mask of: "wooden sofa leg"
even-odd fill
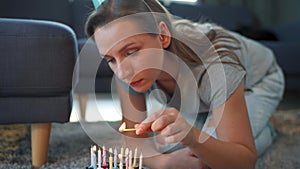
[[[88,99],[88,95],[86,94],[79,94],[79,99],[80,113],[81,117],[78,118],[82,118],[80,119],[85,120],[86,112],[87,103]]]
[[[39,167],[45,164],[47,160],[47,156],[48,152],[49,141],[51,129],[51,123],[38,123],[34,124],[31,124],[31,136],[32,156],[32,168]]]

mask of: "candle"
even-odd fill
[[[102,149],[103,149],[103,154],[102,152],[103,156],[102,154],[103,159],[102,161],[104,163],[102,164],[103,168],[106,168],[108,164],[107,165],[106,158],[106,149],[104,145]]]
[[[121,147],[120,157],[118,158],[120,158],[120,162],[119,167],[121,169],[123,169],[123,159],[124,149],[125,148]]]
[[[112,148],[109,148],[109,154],[110,152],[109,161],[109,169],[113,169],[113,159],[112,155],[113,151]]]
[[[142,169],[142,165],[143,157],[142,153],[140,154],[139,163],[139,169]]]
[[[128,168],[129,166],[129,157],[130,156],[126,155],[125,162],[125,168],[128,169],[130,168]]]
[[[125,163],[126,169],[130,169],[128,167],[129,158],[128,160],[129,156],[128,158],[129,150],[127,147],[125,150]]]
[[[102,164],[101,160],[102,162],[101,151],[100,147],[99,146],[98,153],[98,163],[99,169],[101,166],[101,162]]]
[[[93,160],[93,146],[91,146],[90,151],[90,157],[91,161],[90,163],[92,166]]]
[[[103,156],[102,154],[103,160],[103,164],[106,164],[106,149],[104,145],[102,149],[103,149]]]
[[[117,149],[115,147],[114,152],[114,168],[117,168]]]
[[[132,150],[130,150],[129,153],[129,162],[128,163],[129,169],[133,169],[132,166]]]
[[[96,153],[94,153],[98,150],[97,149],[96,145],[92,145],[94,146],[91,146],[91,167],[96,169],[97,168],[96,163]]]
[[[135,148],[134,155],[133,163],[132,167],[135,168],[137,167],[136,161],[137,157],[137,148]]]

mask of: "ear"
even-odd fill
[[[162,44],[163,48],[168,48],[170,46],[171,42],[171,34],[168,27],[165,22],[162,21],[158,24],[159,38]]]

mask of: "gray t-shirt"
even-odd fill
[[[163,91],[153,94],[155,98],[161,102],[166,102],[165,107],[175,107],[181,112],[188,122],[196,127],[205,131],[214,137],[218,137],[214,128],[206,127],[207,120],[210,116],[209,112],[221,105],[225,103],[225,102],[234,92],[242,81],[245,89],[250,89],[262,80],[272,66],[276,66],[275,58],[273,52],[269,49],[255,41],[242,36],[236,33],[228,31],[228,33],[235,37],[240,42],[240,49],[234,50],[236,56],[227,55],[229,56],[219,57],[219,62],[214,62],[196,65],[187,65],[187,69],[184,64],[179,67],[180,70],[184,69],[183,71],[179,71],[179,73],[176,80],[178,85],[171,97],[167,93],[162,94]],[[157,144],[157,148],[163,152],[167,151],[171,151],[180,147],[180,145],[163,145]],[[148,94],[152,91],[161,88],[155,83],[149,91]],[[191,74],[186,73],[190,71],[194,75],[191,79]],[[235,57],[238,57],[238,61]]]
[[[219,61],[196,65],[187,65],[190,70],[194,75],[193,79],[185,73],[189,70],[180,71],[176,81],[183,84],[179,85],[171,97],[166,94],[168,106],[179,108],[182,103],[182,99],[190,97],[192,88],[189,83],[194,83],[195,80],[197,84],[197,91],[193,91],[197,94],[200,103],[198,112],[208,112],[224,103],[233,93],[242,81],[245,89],[250,89],[264,77],[273,64],[275,58],[273,52],[269,49],[257,42],[242,36],[236,33],[227,31],[239,41],[240,45],[240,49],[234,50],[235,53],[239,60],[238,62],[234,57],[236,56],[229,55],[222,57],[218,57]],[[160,89],[155,83],[150,91],[154,89]],[[185,97],[181,95],[188,95]],[[178,68],[182,70],[182,67]],[[157,96],[158,99],[161,96]]]

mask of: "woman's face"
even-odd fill
[[[153,83],[161,77],[161,71],[163,63],[163,50],[164,46],[159,35],[153,35],[141,30],[134,21],[119,21],[96,29],[94,36],[99,52],[107,61],[109,65],[117,77],[132,87],[135,91],[140,92],[145,92],[151,87]]]

